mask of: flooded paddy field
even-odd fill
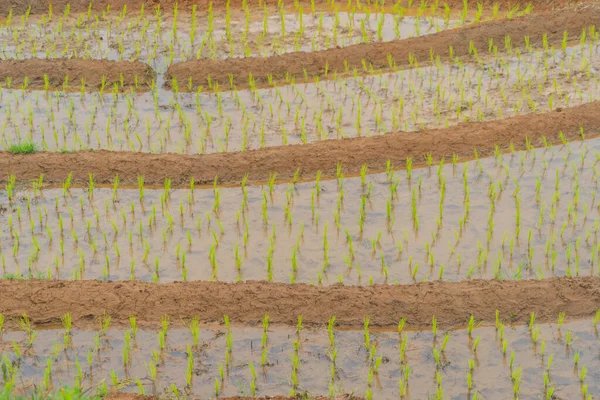
[[[168,178],[162,188],[146,187],[140,175],[137,188],[120,187],[116,176],[112,187],[95,187],[92,175],[87,188],[70,187],[68,175],[62,188],[45,187],[16,180],[0,193],[2,208],[0,228],[5,239],[0,250],[3,276],[13,278],[139,280],[161,282],[180,280],[259,280],[329,284],[407,283],[439,279],[452,281],[476,278],[525,279],[558,276],[586,276],[598,274],[598,205],[596,200],[598,152],[594,140],[514,153],[463,163],[448,162],[427,167],[369,175],[366,166],[358,177],[344,177],[341,171],[336,179],[280,183],[273,178],[261,185],[172,188]]]
[[[567,321],[562,313],[554,323],[536,323],[534,314],[529,326],[498,322],[495,326],[479,325],[472,321],[468,327],[446,330],[416,330],[405,328],[401,319],[397,329],[383,330],[370,328],[367,319],[362,330],[338,329],[333,315],[328,325],[318,328],[303,327],[301,316],[296,327],[271,325],[267,316],[254,327],[237,326],[227,321],[221,326],[205,325],[196,318],[186,321],[173,321],[165,316],[160,325],[153,328],[142,328],[133,317],[128,328],[112,328],[109,316],[99,322],[95,330],[81,330],[69,325],[65,316],[63,326],[37,327],[21,320],[21,331],[4,331],[0,344],[3,348],[4,381],[25,392],[35,383],[49,387],[76,385],[100,394],[117,391],[168,396],[198,396],[205,398],[236,396],[266,396],[284,393],[334,396],[348,394],[363,398],[426,398],[437,394],[449,398],[460,398],[467,392],[469,396],[538,397],[572,398],[597,395],[600,389],[595,378],[598,360],[595,349],[598,338],[595,320]]]
[[[0,325],[0,397],[71,398],[264,398],[425,399],[592,398],[600,396],[597,349],[600,315],[598,165],[600,161],[598,84],[600,8],[596,4],[528,3],[419,2],[373,3],[321,1],[159,3],[48,4],[42,0],[10,8],[0,0]]]

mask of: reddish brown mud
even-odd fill
[[[484,322],[494,322],[497,309],[503,321],[526,322],[534,311],[537,321],[553,321],[561,311],[571,318],[590,317],[600,308],[600,277],[572,278],[564,277],[539,280],[474,280],[458,282],[444,282],[440,281],[402,285],[349,286],[337,285],[326,287],[302,284],[295,285],[252,281],[241,283],[226,283],[199,281],[186,283],[157,284],[134,281],[107,282],[95,281],[42,281],[38,280],[0,281],[0,312],[9,320],[17,319],[25,313],[35,324],[58,323],[63,315],[70,313],[76,326],[97,325],[99,316],[110,315],[113,322],[127,322],[130,316],[136,316],[140,322],[157,323],[166,314],[174,321],[199,316],[204,322],[221,321],[226,314],[233,323],[251,324],[260,323],[267,313],[273,323],[295,325],[300,314],[307,325],[324,324],[333,316],[340,327],[362,327],[365,317],[369,317],[371,326],[394,328],[403,317],[409,326],[418,327],[429,326],[434,315],[441,326],[451,327],[465,324],[471,315]]]
[[[150,66],[141,62],[117,61],[72,58],[70,59],[36,59],[14,60],[0,60],[0,84],[7,87],[9,80],[12,88],[22,88],[27,77],[27,89],[44,89],[46,84],[45,74],[47,75],[48,89],[55,89],[80,90],[82,83],[82,79],[85,79],[85,90],[100,90],[104,81],[106,91],[112,91],[114,83],[118,85],[120,89],[136,87],[136,76],[137,78],[137,89],[146,90],[150,88],[152,80],[157,76]]]

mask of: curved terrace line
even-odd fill
[[[540,114],[532,114],[478,123],[463,123],[453,127],[415,132],[397,132],[379,136],[324,140],[315,143],[273,147],[243,152],[194,155],[99,151],[84,151],[68,153],[42,152],[24,155],[0,152],[0,183],[7,183],[11,174],[20,182],[30,182],[44,175],[45,184],[62,184],[71,172],[74,185],[87,185],[91,173],[96,184],[111,184],[118,173],[121,185],[137,185],[139,176],[143,176],[146,185],[163,185],[165,178],[170,178],[173,186],[188,186],[192,177],[197,184],[212,184],[216,176],[220,184],[239,184],[247,173],[249,181],[266,181],[273,172],[282,180],[293,178],[297,170],[301,179],[314,179],[317,171],[321,171],[323,178],[334,177],[339,163],[345,174],[358,174],[365,163],[371,171],[385,170],[388,159],[395,168],[402,168],[410,157],[414,165],[423,165],[429,155],[434,163],[444,158],[449,163],[455,154],[459,159],[472,159],[476,150],[479,157],[490,157],[497,151],[510,151],[511,145],[516,150],[560,143],[567,140],[582,139],[582,131],[587,139],[600,135],[600,101]]]

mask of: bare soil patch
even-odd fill
[[[115,83],[122,89],[136,86],[136,76],[138,89],[145,90],[149,89],[152,81],[156,75],[150,66],[141,62],[119,61],[84,59],[26,59],[24,60],[0,60],[0,81],[3,85],[7,85],[7,79],[11,80],[11,87],[22,87],[26,77],[28,80],[27,89],[43,89],[45,85],[44,75],[47,75],[49,89],[64,89],[65,79],[68,75],[68,90],[80,90],[84,78],[86,90],[97,90],[102,87],[103,77],[106,92],[112,90]]]
[[[327,396],[308,396],[298,395],[293,397],[285,396],[276,396],[254,397],[244,397],[240,396],[230,397],[218,397],[219,400],[292,400],[321,400],[332,399]],[[111,400],[157,400],[159,397],[151,395],[144,395],[129,393],[115,392],[104,397],[104,399]],[[335,400],[355,400],[364,399],[361,397],[347,395],[335,397]]]
[[[117,392],[113,392],[105,396],[104,399],[109,400],[157,400],[158,398],[157,396],[149,395],[144,395],[131,393]]]
[[[578,39],[583,29],[600,24],[600,7],[584,7],[586,8],[544,12],[511,19],[495,20],[443,31],[434,34],[390,42],[364,43],[345,47],[312,52],[296,52],[264,58],[236,58],[221,60],[200,59],[177,63],[169,67],[165,75],[167,86],[174,78],[179,82],[187,82],[191,78],[193,83],[192,87],[207,86],[209,77],[212,82],[218,81],[222,89],[231,88],[230,81],[237,89],[249,87],[249,73],[257,85],[267,84],[271,75],[273,83],[282,82],[293,77],[297,81],[315,77],[332,77],[336,74],[350,74],[353,70],[364,71],[363,61],[372,66],[373,70],[390,70],[389,54],[400,68],[409,66],[409,55],[413,54],[420,65],[430,61],[431,52],[443,60],[449,60],[452,46],[453,57],[465,57],[474,58],[469,54],[471,41],[480,54],[488,53],[490,38],[501,52],[505,47],[505,37],[510,36],[513,48],[525,48],[525,36],[529,36],[529,42],[532,47],[541,47],[543,34],[546,34],[549,45],[556,45],[562,43],[564,31],[568,31],[570,40]]]
[[[164,315],[170,316],[173,321],[198,316],[204,321],[222,321],[224,315],[228,315],[232,323],[259,324],[266,313],[273,323],[296,325],[298,316],[302,314],[304,323],[309,325],[326,324],[332,314],[340,327],[362,327],[365,317],[369,316],[372,327],[395,327],[403,316],[409,325],[415,327],[429,326],[434,315],[441,326],[452,327],[465,324],[472,313],[479,321],[494,322],[496,309],[504,320],[515,322],[527,322],[532,312],[536,312],[536,321],[553,321],[563,310],[570,318],[589,317],[600,307],[600,277],[572,278],[564,277],[539,280],[474,280],[450,283],[440,281],[403,285],[345,286],[337,285],[326,287],[302,284],[295,285],[252,281],[241,283],[226,283],[199,281],[185,283],[157,284],[134,281],[114,282],[88,281],[0,281],[0,313],[9,319],[16,319],[26,313],[35,324],[57,323],[64,314],[70,313],[77,327],[98,326],[97,318],[106,313],[111,316],[113,322],[127,323],[130,316],[135,315],[140,322],[158,323]]]
[[[241,396],[229,397],[219,397],[220,400],[250,400],[254,399],[259,400],[302,400],[306,399],[315,400],[322,400],[331,399],[331,397],[325,396],[311,396],[307,394],[303,395],[298,394],[298,395],[290,397],[288,396],[276,396],[254,397],[245,397]],[[354,396],[352,395],[343,395],[341,396],[337,396],[333,399],[338,400],[356,400],[363,399],[363,397]]]
[[[399,132],[378,136],[336,140],[327,140],[309,144],[273,147],[237,153],[217,153],[202,155],[156,154],[129,152],[89,151],[69,153],[42,152],[26,155],[17,155],[0,151],[0,182],[5,183],[11,173],[20,181],[36,180],[44,173],[44,182],[51,184],[60,184],[72,173],[72,183],[86,185],[89,181],[89,174],[93,174],[96,184],[111,183],[117,173],[122,184],[137,185],[138,176],[143,175],[147,185],[161,185],[168,176],[174,185],[188,185],[191,177],[198,183],[212,183],[217,176],[220,183],[238,184],[247,172],[250,180],[261,181],[268,179],[271,173],[277,173],[278,179],[291,179],[299,168],[301,177],[314,178],[317,171],[321,171],[324,177],[335,176],[337,164],[341,163],[345,173],[357,174],[365,163],[371,171],[384,169],[389,159],[396,168],[404,166],[407,158],[412,158],[414,166],[424,163],[429,153],[434,161],[444,158],[449,161],[455,153],[460,158],[473,158],[475,148],[480,158],[494,154],[496,144],[503,151],[508,151],[512,142],[515,149],[525,149],[527,137],[531,146],[541,147],[545,137],[548,144],[561,144],[560,131],[568,141],[580,138],[582,129],[586,139],[596,136],[600,131],[600,102],[594,102],[563,110],[559,109],[549,113],[524,115],[497,121],[460,124],[454,127],[410,133]]]

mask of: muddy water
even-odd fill
[[[19,141],[32,140],[48,151],[91,149],[127,150],[153,152],[202,153],[245,150],[277,145],[307,143],[319,140],[382,134],[391,131],[415,131],[427,128],[441,128],[466,121],[485,121],[581,104],[597,100],[599,62],[596,48],[586,45],[555,52],[554,56],[540,53],[521,55],[521,62],[515,57],[501,57],[496,61],[490,59],[479,66],[469,65],[462,68],[450,65],[417,69],[388,74],[289,86],[252,91],[185,93],[174,94],[159,87],[149,94],[109,94],[110,88],[102,96],[98,93],[63,93],[45,94],[41,91],[1,90],[0,99],[6,106],[0,116],[0,147],[4,149]],[[72,82],[76,91],[81,83]],[[183,87],[188,83],[180,82],[178,86]]]
[[[30,140],[49,151],[91,149],[131,150],[149,152],[199,153],[233,151],[335,138],[380,134],[394,130],[413,131],[425,128],[442,127],[464,121],[487,120],[574,105],[594,100],[597,92],[597,47],[593,44],[554,53],[490,56],[485,49],[477,49],[482,56],[481,65],[449,65],[374,76],[358,77],[251,91],[244,90],[214,94],[210,87],[199,93],[174,93],[163,88],[162,72],[173,62],[196,58],[218,58],[271,55],[292,51],[310,51],[366,41],[390,40],[426,34],[461,24],[453,11],[452,18],[426,13],[419,18],[401,14],[334,12],[304,13],[300,23],[300,10],[274,10],[253,10],[247,17],[244,13],[232,12],[228,30],[225,16],[214,16],[211,36],[207,12],[198,12],[194,30],[191,15],[177,15],[177,30],[172,32],[173,14],[120,17],[113,15],[55,17],[49,22],[31,16],[26,22],[17,16],[0,30],[0,43],[6,56],[19,58],[72,56],[146,61],[160,73],[155,90],[144,94],[110,94],[112,87],[101,93],[78,94],[81,82],[70,82],[69,92],[46,93],[5,87],[0,94],[4,112],[0,113],[0,149],[7,149],[13,143]],[[177,82],[178,87],[184,88],[189,82]]]
[[[28,182],[16,184],[9,202],[7,190],[0,191],[0,222],[2,271],[6,277],[24,276],[69,279],[136,279],[163,282],[178,280],[265,280],[330,284],[407,283],[440,278],[453,281],[474,278],[518,279],[598,274],[598,203],[596,199],[600,140],[595,139],[559,147],[515,153],[488,159],[413,170],[409,181],[407,171],[366,175],[364,185],[361,177],[332,180],[255,186],[185,189],[144,189],[141,201],[139,188],[119,188],[115,195],[113,189],[47,188],[35,193]]]
[[[392,14],[380,12],[349,12],[330,9],[313,13],[309,10],[269,8],[240,11],[240,10],[210,14],[205,10],[192,14],[187,13],[174,15],[172,10],[158,12],[127,15],[103,12],[99,14],[59,15],[49,21],[47,16],[29,17],[26,21],[17,17],[5,23],[0,30],[0,40],[5,54],[17,58],[40,57],[81,57],[99,59],[134,60],[147,62],[161,74],[170,63],[199,58],[220,59],[242,57],[266,57],[293,51],[315,51],[373,41],[388,41],[424,35],[459,26],[473,20],[471,16],[457,21],[448,14],[446,18],[424,11],[418,17],[406,15],[407,11]]]
[[[373,398],[394,398],[421,399],[433,397],[440,386],[444,398],[459,399],[468,394],[490,399],[513,398],[514,386],[511,376],[519,376],[518,394],[520,398],[545,398],[544,373],[548,372],[548,388],[553,388],[556,398],[580,398],[582,392],[581,371],[585,368],[588,372],[583,381],[589,395],[600,395],[600,380],[596,379],[600,361],[597,356],[598,332],[589,320],[556,324],[537,324],[530,330],[527,326],[475,327],[470,336],[466,328],[437,333],[436,339],[432,331],[404,331],[400,337],[397,332],[371,331],[366,341],[363,331],[333,330],[331,336],[326,328],[305,328],[297,334],[294,328],[270,326],[266,333],[266,346],[263,347],[263,327],[231,327],[231,352],[227,350],[228,335],[225,327],[200,326],[197,347],[189,330],[180,328],[169,328],[162,349],[159,341],[160,330],[139,329],[131,344],[129,363],[124,367],[123,347],[126,334],[124,330],[109,328],[106,332],[73,330],[65,343],[64,329],[38,330],[32,347],[28,346],[26,332],[6,331],[0,342],[6,348],[4,362],[8,359],[17,365],[16,381],[24,387],[32,383],[43,386],[43,373],[52,359],[52,384],[56,387],[73,384],[78,374],[77,362],[81,371],[81,386],[94,392],[105,382],[108,388],[115,386],[121,391],[139,392],[138,379],[145,393],[172,394],[172,384],[183,394],[205,398],[215,398],[215,379],[219,384],[219,396],[250,395],[253,378],[249,365],[253,363],[256,373],[256,395],[289,394],[294,390],[292,376],[292,360],[298,356],[296,392],[308,391],[313,395],[337,393],[352,393],[361,396],[372,390]],[[186,380],[189,356],[188,347],[193,355],[193,374],[189,386]],[[473,363],[471,390],[467,383],[470,359]],[[18,362],[12,341],[19,343],[22,355]],[[156,378],[151,380],[150,365],[156,365]],[[441,350],[446,332],[450,335],[443,352]],[[440,355],[437,368],[434,353],[434,347]],[[375,374],[373,363],[381,363]],[[578,352],[579,358],[576,366],[573,359]],[[511,369],[511,352],[515,355]],[[503,354],[503,341],[507,350]]]

